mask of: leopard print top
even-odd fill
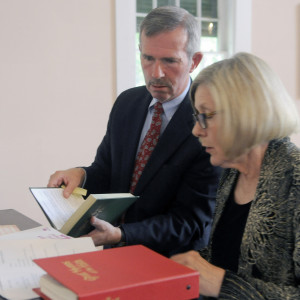
[[[225,276],[218,299],[296,299],[300,300],[300,150],[287,138],[270,141],[262,165],[255,197],[252,203],[245,228],[241,244],[238,271],[234,273],[228,270]],[[211,235],[213,234],[235,181],[238,175],[238,171],[234,169],[225,169],[218,188],[217,203]],[[201,251],[201,255],[210,260],[210,242],[208,248]]]

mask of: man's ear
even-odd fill
[[[192,59],[192,63],[190,69],[190,71],[188,72],[192,73],[198,66],[202,59],[203,55],[201,52],[197,52],[193,55]]]

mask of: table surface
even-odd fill
[[[20,230],[24,230],[34,228],[42,225],[19,212],[13,209],[3,209],[5,210],[0,210],[0,225],[16,225]]]

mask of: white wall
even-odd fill
[[[292,98],[295,100],[300,112],[300,0],[252,0],[252,52],[257,55],[266,60],[279,75]],[[300,134],[293,136],[293,141],[300,147]]]
[[[48,223],[29,191],[29,186],[46,186],[50,174],[56,170],[82,165],[89,165],[93,160],[97,147],[105,132],[108,115],[115,97],[114,60],[114,9],[112,0],[0,0],[0,162],[0,209],[14,208],[42,223]]]
[[[0,0],[0,181],[0,209],[14,208],[42,223],[48,223],[28,190],[29,186],[45,186],[51,173],[58,169],[63,169],[80,165],[89,165],[104,134],[109,113],[116,94],[115,51],[115,9],[113,0]],[[279,74],[291,95],[300,107],[300,0],[252,0],[252,20],[251,37],[252,52],[266,60]],[[300,136],[294,139],[300,146]]]

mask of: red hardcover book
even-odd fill
[[[96,299],[124,300],[129,299],[158,300],[191,299],[199,297],[199,273],[189,268],[179,264],[141,245],[137,245],[98,251],[39,259],[35,259],[34,262],[47,272],[48,280],[41,280],[40,285],[41,292],[52,299],[83,299],[87,300]],[[73,295],[68,294],[67,298],[62,298],[65,290]],[[55,281],[56,285],[50,284]]]

